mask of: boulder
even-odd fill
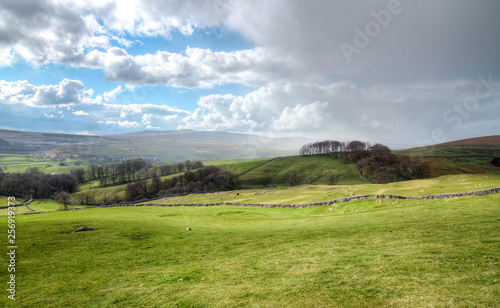
[[[72,232],[73,233],[85,231],[92,231],[96,230],[95,228],[86,226],[83,226]]]

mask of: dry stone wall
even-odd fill
[[[481,196],[492,194],[500,192],[500,187],[490,189],[460,193],[438,194],[419,197],[409,197],[394,195],[365,195],[341,198],[328,201],[298,205],[274,204],[233,203],[227,202],[223,202],[207,204],[147,204],[127,203],[99,206],[102,207],[112,207],[135,206],[160,206],[164,207],[181,206],[203,207],[208,206],[226,205],[243,206],[263,207],[270,208],[300,208],[318,206],[326,206],[338,203],[362,200],[367,199],[389,199],[412,200],[422,200],[441,199],[461,197],[474,195]]]

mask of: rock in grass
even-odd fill
[[[95,228],[86,226],[83,226],[72,232],[73,233],[85,231],[92,231],[96,230]]]
[[[191,231],[192,229],[188,227],[187,229],[186,227],[186,231]]]

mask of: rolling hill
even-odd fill
[[[435,145],[438,146],[500,146],[500,135],[495,135],[493,136],[489,136],[473,138],[465,139],[449,142]]]
[[[492,160],[497,157],[500,157],[500,135],[489,136],[465,139],[428,146],[396,151],[394,153],[426,158],[434,160],[434,165],[437,166],[455,165],[469,167],[477,169],[486,168],[493,168]]]
[[[297,153],[297,149],[311,140],[303,138],[272,138],[255,135],[207,131],[200,132],[189,130],[161,131],[145,131],[123,134],[96,136],[27,132],[7,130],[1,129],[0,134],[0,151],[4,154],[26,154],[43,153],[47,155],[77,156],[88,157],[113,157],[124,159],[140,157],[150,158],[157,163],[163,163],[190,159],[209,160],[282,156],[287,155],[293,155]]]

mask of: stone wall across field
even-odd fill
[[[365,195],[341,198],[328,201],[297,205],[275,204],[264,204],[242,203],[235,203],[225,202],[206,204],[147,204],[125,203],[110,205],[104,205],[99,207],[104,207],[143,206],[160,206],[164,207],[181,206],[201,207],[208,206],[226,205],[241,206],[263,207],[270,208],[300,208],[318,206],[326,206],[338,203],[362,200],[367,199],[389,199],[412,200],[423,200],[440,199],[461,197],[474,195],[478,196],[482,196],[496,193],[500,193],[500,187],[490,189],[460,193],[438,194],[419,197],[409,197],[394,195]]]

